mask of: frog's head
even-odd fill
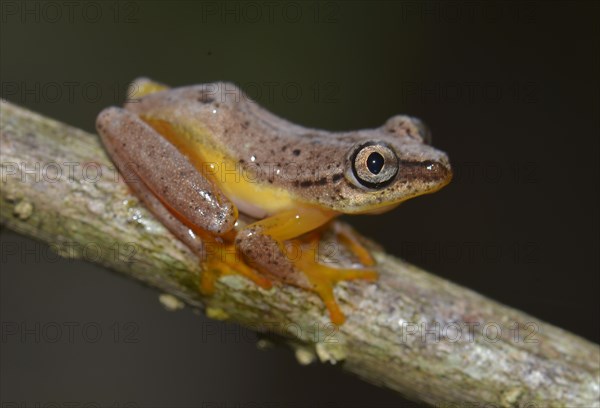
[[[339,185],[340,199],[335,207],[343,213],[379,213],[388,211],[407,199],[439,190],[450,182],[452,175],[450,164],[446,154],[430,146],[431,136],[426,126],[418,119],[406,116],[394,116],[379,128],[358,133],[352,137],[343,138],[349,148],[346,152],[344,178]]]

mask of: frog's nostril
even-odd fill
[[[446,183],[450,181],[452,177],[452,172],[450,166],[440,162],[434,161],[430,162],[425,162],[425,170],[426,178],[436,182]]]
[[[426,183],[435,185],[442,184],[444,185],[449,182],[452,176],[452,172],[449,165],[437,160],[417,161],[402,160],[401,163],[401,174],[402,178],[410,180],[419,180]]]

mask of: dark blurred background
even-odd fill
[[[174,86],[225,80],[237,83],[266,108],[281,116],[307,126],[336,130],[377,127],[393,114],[406,113],[422,118],[433,130],[433,145],[449,153],[457,177],[442,191],[409,202],[385,215],[348,217],[360,232],[379,241],[388,251],[445,278],[596,342],[599,338],[599,222],[598,217],[599,3],[473,2],[229,2],[126,1],[122,2],[2,1],[0,84],[3,98],[88,131],[94,131],[94,118],[103,107],[122,103],[128,82],[141,74]],[[300,366],[286,348],[258,350],[253,334],[232,325],[217,324],[188,310],[168,313],[158,302],[158,292],[92,264],[36,255],[47,252],[44,246],[3,229],[2,249],[18,243],[21,253],[2,252],[1,317],[3,324],[15,324],[43,335],[2,336],[0,393],[3,406],[77,402],[94,406],[183,407],[325,406],[380,407],[417,406],[388,391],[372,386],[327,365]],[[56,343],[52,341],[54,330],[63,330]]]

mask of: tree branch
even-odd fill
[[[1,223],[16,231],[48,243],[64,256],[89,258],[173,295],[194,307],[203,307],[210,317],[230,320],[259,331],[274,331],[285,336],[302,362],[318,357],[321,361],[342,362],[343,369],[358,375],[368,382],[391,388],[411,399],[444,407],[471,406],[466,403],[486,403],[504,407],[599,407],[600,346],[444,280],[383,252],[371,243],[381,278],[376,282],[343,282],[336,289],[336,295],[348,319],[340,328],[330,326],[327,313],[319,299],[311,293],[281,284],[266,292],[240,276],[225,276],[218,281],[214,296],[202,297],[196,288],[201,271],[195,256],[145,210],[116,174],[96,135],[84,132],[2,101],[1,106],[1,162],[2,178],[0,186]],[[336,262],[348,262],[342,250]],[[336,242],[330,236],[324,244]]]

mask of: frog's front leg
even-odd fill
[[[214,189],[211,182],[199,172],[179,150],[136,115],[126,110],[118,108],[108,108],[101,112],[97,120],[97,128],[110,155],[132,189],[154,215],[179,239],[199,256],[203,265],[202,287],[207,293],[212,287],[212,282],[221,274],[236,273],[246,276],[263,287],[270,287],[270,282],[242,263],[225,257],[235,248],[232,242],[227,242],[225,235],[231,232],[237,219],[237,208],[218,190]]]
[[[338,240],[346,245],[346,246],[362,265],[367,266],[371,266],[375,265],[375,261],[370,252],[360,241],[356,233],[352,228],[345,224],[336,222],[332,226]]]
[[[377,276],[374,269],[349,269],[329,267],[318,262],[318,241],[313,240],[311,246],[299,245],[290,250],[284,243],[316,229],[330,221],[338,214],[334,212],[315,208],[301,208],[296,210],[286,211],[249,225],[238,233],[236,243],[242,252],[251,260],[252,264],[266,274],[285,283],[313,291],[320,296],[329,311],[332,322],[336,324],[342,324],[345,318],[336,301],[333,292],[333,288],[337,282],[344,280],[361,279],[375,280]]]

